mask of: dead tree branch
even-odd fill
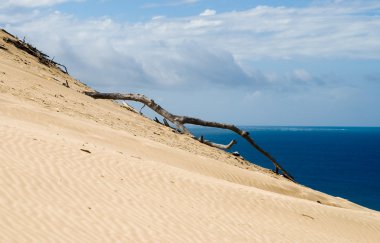
[[[166,127],[170,127],[171,128],[170,124],[168,122],[164,117],[163,119],[164,124]]]
[[[209,146],[218,148],[224,150],[230,149],[233,145],[237,143],[237,141],[236,140],[232,140],[229,144],[226,145],[214,143],[210,141],[206,140],[205,141],[203,136],[202,136],[198,139],[196,139],[202,143],[209,145]]]
[[[140,109],[139,114],[142,115],[142,111],[143,109],[146,105],[144,103],[143,105]]]
[[[162,125],[165,125],[163,124],[159,121],[157,117],[156,116],[154,120],[157,124],[158,123]]]
[[[169,121],[179,128],[182,132],[187,134],[191,134],[189,130],[183,124],[190,124],[218,128],[230,130],[238,134],[242,137],[257,150],[265,156],[274,164],[276,173],[279,169],[285,177],[293,181],[294,181],[294,177],[283,168],[268,152],[263,149],[250,137],[248,132],[240,129],[234,125],[215,122],[206,121],[196,118],[186,116],[182,116],[174,115],[164,109],[153,100],[143,95],[139,94],[132,94],[110,93],[89,92],[85,92],[85,94],[92,97],[96,99],[128,100],[139,102],[144,104]]]
[[[155,122],[167,127],[172,129],[174,133],[175,132],[181,133],[182,132],[177,129],[172,127],[164,117],[163,119],[163,123],[161,123],[159,119],[156,117],[154,119]]]
[[[17,37],[10,33],[5,30],[6,29],[1,28],[0,30],[10,36],[16,39],[17,39]]]
[[[39,62],[49,67],[55,66],[56,67],[63,72],[67,74],[68,74],[67,67],[50,59],[48,55],[42,52],[35,47],[30,44],[25,42],[25,39],[22,41],[13,36],[15,39],[4,37],[3,40],[7,43],[13,44],[15,47],[21,50],[26,52],[31,55],[35,57],[39,60]]]

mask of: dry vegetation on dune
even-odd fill
[[[240,242],[380,242],[380,214],[345,200],[322,193],[292,182],[267,170],[235,157],[223,151],[198,142],[189,136],[175,133],[169,128],[152,121],[124,106],[109,100],[96,100],[83,94],[94,90],[69,76],[55,65],[42,64],[39,59],[3,39],[14,38],[4,31],[0,31],[0,222],[0,242]]]

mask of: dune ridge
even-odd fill
[[[4,32],[0,32],[0,78],[0,200],[0,242],[380,242],[380,213],[342,199],[291,182],[264,169],[198,142],[185,135],[180,135],[114,102],[94,99],[83,95],[82,91],[92,91],[87,86],[55,68],[49,68],[30,55],[3,41],[3,37],[13,38]],[[71,88],[61,85],[67,81]]]

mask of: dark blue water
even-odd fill
[[[336,196],[342,197],[364,206],[380,211],[380,127],[375,128],[349,127],[240,127],[243,129],[249,131],[251,136],[262,148],[268,152],[289,172],[295,177],[296,181],[314,189]],[[225,144],[234,139],[239,142],[230,151],[239,151],[244,158],[263,167],[274,169],[272,163],[236,134],[227,130],[208,128],[193,128],[189,128],[196,136],[204,135],[205,139]]]

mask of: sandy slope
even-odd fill
[[[58,70],[41,65],[32,57],[2,41],[6,33],[0,32],[0,44],[9,50],[0,50],[0,242],[234,242],[380,242],[380,214],[339,198],[333,197],[290,182],[256,166],[252,166],[228,154],[201,144],[186,136],[173,133],[170,129],[159,125],[110,101],[94,100],[80,93],[89,88]],[[71,88],[61,85],[67,80]]]

